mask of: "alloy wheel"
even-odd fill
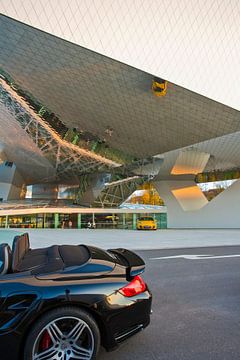
[[[93,332],[85,321],[76,317],[64,317],[58,318],[46,325],[38,335],[34,343],[32,355],[32,360],[91,360],[94,350],[94,339]]]

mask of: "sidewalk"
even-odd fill
[[[25,231],[30,233],[31,248],[50,246],[50,244],[87,244],[105,248],[114,248],[121,247],[136,250],[159,249],[182,248],[234,245],[240,245],[240,229],[226,229],[182,230],[168,230],[146,231],[120,230],[105,230],[91,229],[93,230],[83,229],[79,230],[73,229],[24,229],[14,230],[8,229],[12,232],[11,236],[14,237],[17,231],[21,233]]]

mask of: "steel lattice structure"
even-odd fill
[[[100,172],[104,172],[110,169],[121,165],[94,153],[90,151],[83,149],[64,140],[47,124],[32,109],[4,80],[0,79],[0,101],[14,117],[23,130],[25,131],[40,150],[44,157],[48,159],[50,163],[55,167],[56,174],[54,179],[46,179],[46,181],[70,181],[77,178],[81,175],[99,171]]]
[[[137,176],[133,176],[133,177],[126,178],[122,180],[117,181],[107,184],[98,197],[94,202],[94,206],[99,207],[117,207],[121,204],[136,190],[138,186],[144,183],[145,179],[142,177]]]

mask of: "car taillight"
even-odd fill
[[[131,297],[139,294],[145,291],[146,289],[146,285],[142,278],[139,276],[135,276],[133,280],[127,285],[120,289],[119,292],[123,295],[127,297]]]

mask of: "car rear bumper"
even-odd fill
[[[127,330],[128,331],[124,331],[121,335],[120,333],[115,339],[115,341],[119,344],[132,336],[136,334],[144,329],[144,325],[142,324],[138,325],[137,325],[132,328]]]
[[[141,331],[149,325],[150,321],[152,302],[152,295],[148,290],[132,298],[125,298],[120,294],[115,297],[111,298],[111,307],[116,307],[116,311],[113,311],[111,316],[106,319],[105,326],[106,331],[103,339],[102,340],[102,344],[108,352],[109,351],[113,350],[121,343],[132,336]],[[116,303],[113,301],[116,300]]]

